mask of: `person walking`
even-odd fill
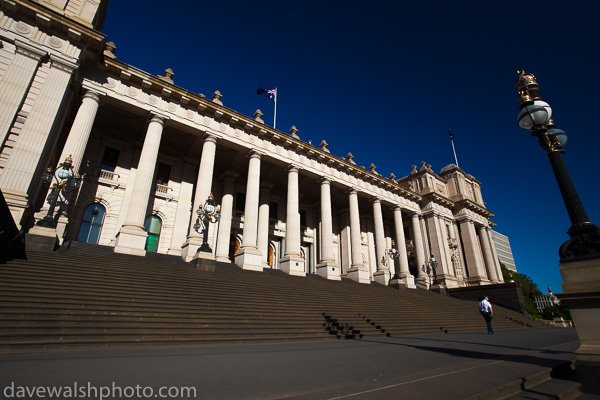
[[[489,296],[485,296],[483,300],[479,303],[479,310],[484,318],[486,322],[488,335],[490,334],[494,334],[494,332],[492,326],[493,309],[488,297]]]

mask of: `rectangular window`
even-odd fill
[[[307,227],[306,211],[304,210],[299,210],[300,216],[300,223],[301,227]]]
[[[114,172],[118,162],[120,151],[114,148],[106,147],[104,151],[100,168],[105,171]]]
[[[171,170],[171,166],[167,164],[159,163],[158,165],[156,179],[156,183],[159,184],[167,186],[170,178]]]
[[[238,192],[237,194],[236,192],[236,199],[235,210],[243,213],[245,209],[245,201],[246,195],[247,194]]]
[[[278,203],[276,202],[270,202],[269,207],[269,218],[271,219],[278,220]]]

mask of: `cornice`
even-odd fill
[[[343,158],[339,157],[283,132],[275,129],[208,99],[204,95],[194,93],[166,81],[111,57],[104,57],[104,68],[109,72],[129,84],[140,86],[146,91],[179,104],[188,109],[195,109],[204,114],[212,117],[233,127],[283,146],[296,152],[324,163],[352,175],[357,178],[416,202],[421,201],[421,196],[412,190],[402,187],[398,182],[385,178],[377,173],[358,166]]]
[[[8,1],[4,0],[2,2],[3,8],[13,12],[17,14],[21,17],[29,17],[31,21],[35,21],[35,25],[57,30],[61,32],[72,41],[82,44],[86,44],[90,42],[96,42],[100,44],[105,42],[106,36],[100,32],[77,22],[69,18],[59,14],[37,3],[27,0],[12,0]],[[104,49],[100,45],[98,49]]]
[[[473,201],[469,199],[463,199],[455,203],[455,211],[462,208],[466,208],[475,212],[487,218],[492,218],[495,214],[486,208]]]
[[[429,193],[422,195],[421,203],[428,201],[432,201],[440,205],[447,207],[451,209],[455,206],[455,203],[449,199],[443,196],[436,192],[429,192]]]

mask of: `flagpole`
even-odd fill
[[[453,133],[452,135],[450,128],[449,130],[450,136],[455,160],[457,167],[459,167],[459,165],[457,159],[455,148],[453,140]]]
[[[274,124],[273,128],[276,129],[276,120],[277,102],[277,88],[275,88],[275,92],[274,107]]]

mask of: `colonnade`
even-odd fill
[[[146,233],[143,226],[153,186],[153,181],[163,129],[169,118],[155,111],[150,116],[137,167],[130,177],[130,199],[122,212],[126,216],[116,238],[115,252],[144,256]],[[425,267],[429,261],[425,254],[427,247],[443,262],[443,274],[450,275],[450,256],[440,253],[447,247],[438,223],[434,221],[423,232],[421,222],[422,214],[414,210],[403,209],[400,204],[387,204],[392,210],[397,253],[394,270],[408,287],[427,287],[430,279]],[[265,154],[261,151],[253,149],[248,152],[248,163],[241,246],[234,256],[234,262],[243,269],[260,271],[267,266],[267,253],[269,234],[269,197],[271,186],[261,180],[261,164]],[[375,260],[370,260],[371,271],[363,259],[363,244],[359,198],[359,189],[351,187],[346,190],[349,218],[349,268],[345,276],[362,283],[369,283],[372,279],[386,285],[392,277],[382,207],[383,199],[371,196]],[[278,267],[289,274],[302,276],[306,274],[305,261],[301,253],[302,241],[299,208],[299,183],[300,166],[290,163],[287,169],[285,250]],[[488,228],[476,225],[472,220],[465,219],[460,222],[465,258],[470,280],[499,282]],[[331,178],[323,177],[318,181],[320,185],[320,238],[316,272],[326,278],[339,280],[343,270],[333,254],[334,243]],[[67,153],[73,157],[75,170],[78,170],[103,94],[88,88],[84,95],[60,158]],[[231,236],[236,173],[228,170],[220,178],[223,183],[222,196],[220,200],[222,217],[217,229],[214,253],[207,256],[228,263]],[[215,159],[219,138],[212,133],[205,133],[193,199],[192,212],[206,199],[213,189]],[[187,238],[182,247],[182,257],[188,261],[200,256],[195,250],[202,244],[202,238],[193,228],[195,219],[193,214],[189,221]],[[403,221],[404,213],[408,218],[413,238],[416,276],[411,274]],[[426,245],[428,239],[435,239],[436,246]]]

